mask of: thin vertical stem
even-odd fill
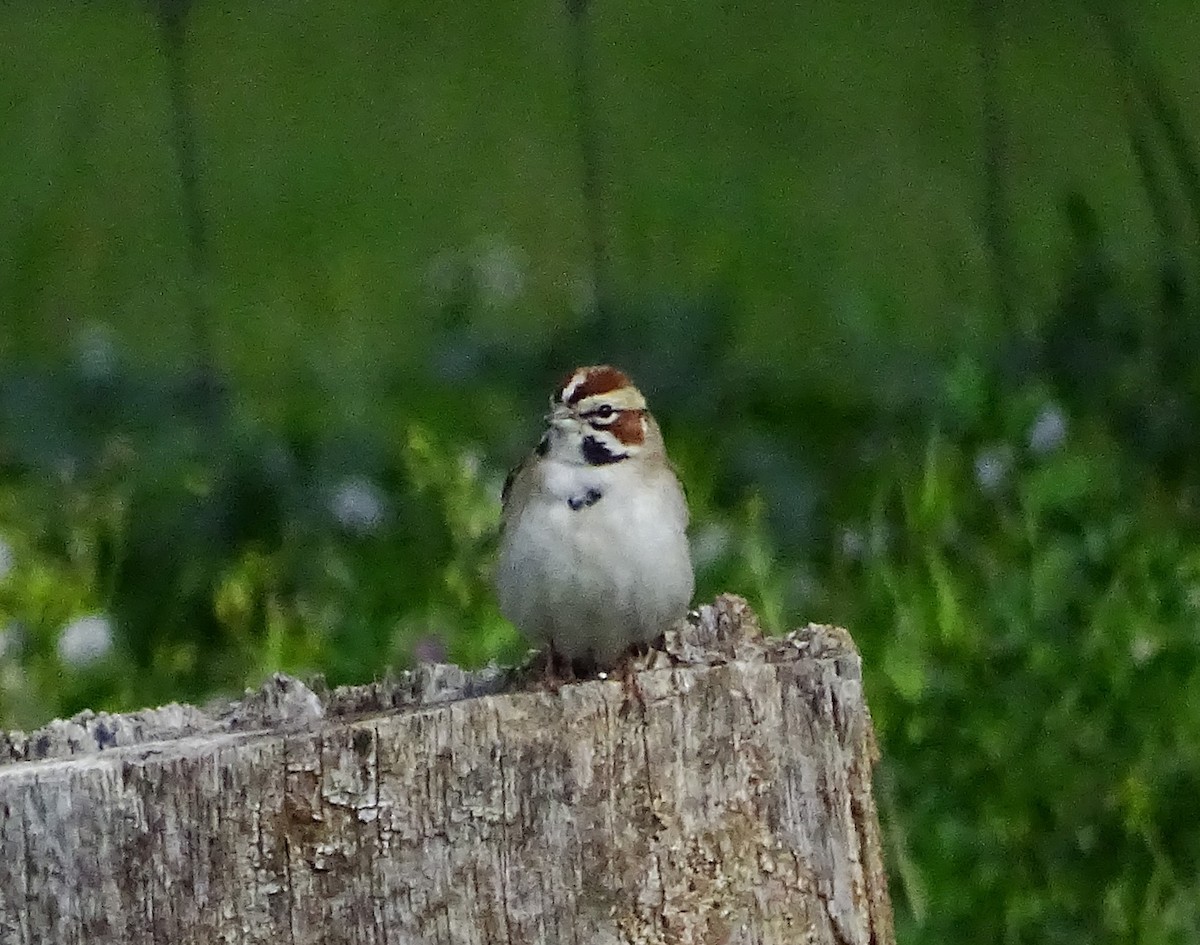
[[[1123,106],[1131,149],[1140,174],[1149,205],[1161,238],[1174,251],[1178,240],[1180,228],[1166,182],[1158,165],[1146,123],[1138,108],[1138,104],[1127,89],[1122,91]]]
[[[604,202],[600,163],[600,141],[594,96],[595,84],[590,12],[590,0],[566,0],[571,42],[572,88],[576,111],[576,128],[581,164],[581,183],[584,206],[584,222],[589,249],[595,300],[595,316],[602,327],[610,315],[611,291],[608,247],[605,230]]]
[[[166,61],[172,126],[171,130],[181,188],[182,205],[190,270],[187,285],[189,316],[196,366],[201,375],[211,375],[216,369],[214,341],[211,329],[210,278],[210,254],[207,227],[201,204],[194,110],[187,74],[186,51],[187,15],[191,5],[190,0],[161,0],[158,9]]]
[[[992,257],[992,269],[995,295],[1005,322],[1011,326],[1015,313],[1013,293],[1016,283],[1012,259],[1009,229],[1009,199],[1006,179],[1007,159],[1007,127],[999,87],[998,30],[1001,0],[975,0],[974,7],[979,55],[985,192],[983,210],[985,234]]]
[[[1139,170],[1146,197],[1160,237],[1162,249],[1161,273],[1164,288],[1183,284],[1184,273],[1180,265],[1180,226],[1167,183],[1163,177],[1151,143],[1149,130],[1137,102],[1125,88],[1122,94],[1130,145]],[[1153,361],[1154,354],[1160,351],[1169,326],[1164,323],[1165,307],[1148,306],[1142,309],[1143,315],[1142,342],[1145,377],[1150,378],[1158,376]],[[1170,302],[1170,295],[1165,292],[1162,301]]]
[[[1105,32],[1117,63],[1141,95],[1152,117],[1161,127],[1164,141],[1173,161],[1192,220],[1197,264],[1200,273],[1200,167],[1191,141],[1180,117],[1176,106],[1164,84],[1150,62],[1139,51],[1133,34],[1123,15],[1111,3],[1095,2],[1093,7],[1097,19]]]

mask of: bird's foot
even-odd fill
[[[620,680],[626,700],[619,713],[623,717],[636,700],[644,719],[647,709],[645,698],[637,678],[639,670],[645,668],[645,657],[649,654],[650,646],[642,641],[630,645],[614,668],[612,675]]]
[[[540,672],[540,681],[550,692],[557,694],[563,685],[575,682],[577,678],[572,661],[563,654],[559,652],[552,642],[541,652],[542,664]]]

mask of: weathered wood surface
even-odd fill
[[[84,715],[28,736],[0,736],[0,938],[4,945],[147,943],[503,943],[507,944],[714,943],[890,945],[894,940],[871,787],[874,740],[862,692],[859,660],[846,631],[814,625],[781,639],[763,641],[744,601],[725,596],[668,638],[668,653],[651,657],[631,688],[614,679],[575,683],[553,693],[503,671],[469,675],[453,667],[429,667],[393,683],[319,694],[280,676],[253,697],[216,712],[175,706],[123,717]]]

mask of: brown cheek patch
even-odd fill
[[[645,424],[643,411],[633,410],[624,410],[619,412],[618,418],[608,428],[621,443],[627,446],[637,446],[643,444],[645,437]]]
[[[629,379],[620,369],[604,365],[575,370],[560,387],[560,398],[582,373],[582,378],[563,402],[573,405],[588,397],[617,390],[632,385]]]

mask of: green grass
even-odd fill
[[[831,384],[861,383],[865,365],[846,373],[842,346],[857,331],[934,352],[984,344],[996,331],[978,210],[981,198],[977,77],[971,23],[952,5],[881,5],[858,1],[807,8],[781,2],[698,11],[681,5],[596,6],[597,91],[610,230],[619,282],[628,289],[691,295],[727,288],[736,312],[735,351],[784,370],[813,372]],[[315,346],[335,345],[350,362],[365,352],[400,370],[420,362],[431,332],[424,274],[439,255],[491,237],[513,243],[528,261],[526,289],[496,323],[526,330],[572,318],[573,287],[586,272],[564,22],[553,5],[525,4],[503,12],[470,3],[433,11],[375,2],[339,6],[311,1],[248,11],[199,2],[190,53],[202,152],[202,192],[213,230],[219,352],[254,405],[268,412]],[[4,5],[0,30],[18,40],[0,68],[6,100],[0,155],[2,354],[45,357],[62,348],[81,322],[104,321],[146,358],[184,364],[190,338],[178,319],[186,273],[162,63],[150,14],[130,3]],[[1065,239],[1059,207],[1066,188],[1083,188],[1131,254],[1149,245],[1152,233],[1122,127],[1113,71],[1098,35],[1072,7],[1015,9],[1003,33],[1003,92],[1010,111],[1014,226],[1025,311],[1049,304]],[[1184,66],[1198,30],[1177,4],[1141,11],[1137,25],[1188,115],[1200,97],[1200,81]]]

